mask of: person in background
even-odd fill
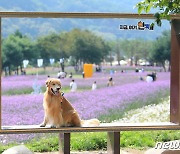
[[[58,78],[60,79],[64,79],[65,78],[67,73],[65,72],[63,72],[59,71],[57,75]]]
[[[121,73],[125,73],[125,70],[121,70]]]
[[[111,76],[114,75],[115,71],[112,69],[111,68],[110,73]]]
[[[153,82],[157,80],[157,76],[156,72],[152,72],[151,74],[147,74],[146,81],[148,82],[152,82],[153,80]]]
[[[113,86],[114,84],[113,79],[114,78],[110,77],[107,84],[108,88],[109,86]]]
[[[60,79],[61,78],[61,74],[60,71],[57,73],[57,77]]]
[[[149,83],[153,82],[153,78],[151,76],[147,76],[146,78],[146,82]]]
[[[85,74],[83,70],[82,75],[82,77],[85,78]]]
[[[101,72],[101,68],[98,64],[96,67],[96,72]]]
[[[73,76],[72,72],[69,74],[69,78],[72,78]]]
[[[77,89],[77,85],[74,80],[74,78],[70,83],[71,92],[75,92]]]
[[[97,89],[97,85],[95,80],[94,83],[92,85],[92,90],[96,90]]]
[[[144,81],[144,78],[141,76],[139,77],[140,81]]]
[[[139,68],[136,68],[135,71],[137,74],[139,72]]]

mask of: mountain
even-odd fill
[[[136,25],[139,20],[131,19],[133,20],[127,19],[72,19],[38,18],[7,18],[3,18],[2,23],[2,33],[3,37],[4,37],[18,29],[23,33],[35,38],[39,36],[49,34],[47,33],[54,32],[69,31],[74,28],[88,29],[99,35],[100,35],[106,39],[127,38],[135,38],[154,39],[161,35],[161,32],[165,30],[170,28],[169,23],[164,20],[162,28],[156,26],[154,31],[150,31],[146,30],[147,31],[129,30],[119,30],[119,26],[122,24],[132,25]],[[20,0],[9,0],[7,3],[7,0],[0,0],[0,11],[29,11],[52,12],[108,12],[131,13],[137,13],[137,9],[132,8],[140,1],[138,0],[87,0],[45,0],[47,1],[41,0],[30,0],[26,1]],[[142,20],[147,23],[152,23],[154,20]]]

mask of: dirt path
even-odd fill
[[[123,149],[123,151],[122,149],[120,153],[123,154],[144,154],[145,151],[141,150],[131,149]],[[71,152],[71,154],[107,154],[107,152],[105,151],[84,151],[80,152]],[[46,152],[44,153],[34,153],[37,154],[60,154],[57,152]]]

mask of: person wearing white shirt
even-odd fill
[[[96,81],[94,81],[94,83],[92,85],[92,90],[96,90],[97,88]]]
[[[153,78],[151,76],[147,76],[146,79],[147,83],[149,83],[153,82]]]
[[[75,92],[77,89],[77,85],[73,79],[70,83],[71,92]]]

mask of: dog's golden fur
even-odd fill
[[[79,127],[83,125],[84,126],[98,126],[99,124],[99,120],[95,119],[87,120],[81,120],[77,112],[73,107],[69,101],[63,96],[62,95],[60,91],[61,87],[61,84],[59,79],[51,78],[46,81],[47,90],[44,94],[43,105],[45,113],[43,123],[39,126],[44,127],[47,125],[45,124],[50,124],[52,128],[53,127],[54,127],[58,128],[62,126],[75,126]]]

